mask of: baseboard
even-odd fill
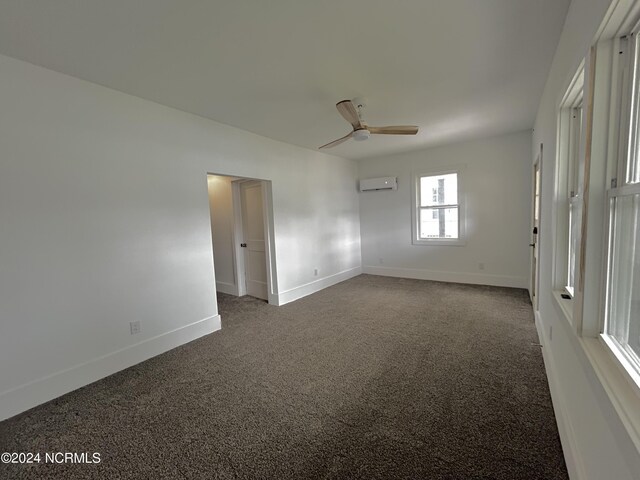
[[[220,329],[221,325],[221,319],[219,315],[215,315],[118,350],[11,389],[0,394],[0,420],[3,420],[105,377]]]
[[[359,275],[363,272],[361,267],[356,267],[317,280],[279,293],[277,296],[275,304],[278,305],[283,305],[319,291],[323,289],[349,279]]]
[[[542,353],[557,425],[570,480],[585,480],[587,476],[580,458],[577,447],[575,434],[569,417],[566,403],[559,387],[559,381],[556,371],[552,353],[550,348],[546,348],[548,344],[546,335],[538,312],[534,312],[535,318],[535,324],[539,340],[542,346]]]
[[[237,285],[225,282],[217,281],[216,282],[216,291],[227,294],[237,296],[239,295]]]
[[[409,268],[401,268],[378,266],[363,266],[363,273],[384,276],[426,280],[430,280],[457,283],[461,283],[524,288],[528,288],[528,279],[524,277],[471,273],[438,271],[425,269]]]

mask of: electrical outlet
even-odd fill
[[[384,262],[383,258],[380,257],[378,260],[378,261],[381,266]]]
[[[485,264],[481,262],[482,263],[478,263],[478,269],[480,270],[484,270],[485,268]]]
[[[141,328],[140,321],[133,321],[135,322],[130,322],[130,331],[131,335],[137,334],[141,332]]]
[[[314,269],[314,276],[318,276],[318,269],[316,269],[318,268]]]

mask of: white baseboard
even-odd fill
[[[168,332],[156,336],[58,372],[0,393],[0,420],[6,419],[48,401],[117,372],[210,333],[221,329],[221,320],[220,315],[215,315]]]
[[[216,290],[219,292],[232,295],[237,296],[239,295],[237,285],[225,282],[217,281],[216,282]]]
[[[400,268],[368,265],[370,266],[363,266],[363,273],[384,276],[448,282],[511,287],[520,288],[528,288],[528,279],[523,277],[500,275],[456,272],[449,272],[412,268]]]
[[[328,287],[349,279],[359,275],[363,272],[361,267],[356,267],[317,280],[279,293],[274,304],[278,305],[278,306],[286,304],[321,290]]]
[[[535,316],[535,324],[538,335],[539,341],[542,346],[542,353],[555,415],[568,473],[571,480],[585,480],[587,476],[579,456],[577,447],[575,434],[569,417],[566,403],[559,387],[559,380],[557,376],[552,354],[550,348],[547,348],[548,343],[548,339],[546,335],[538,312],[534,312]]]

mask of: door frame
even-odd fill
[[[268,180],[242,177],[231,182],[234,225],[232,239],[235,273],[239,297],[246,295],[246,282],[244,253],[240,247],[243,237],[243,219],[242,214],[240,184],[253,181],[261,181],[263,206],[263,216],[265,232],[265,249],[267,280],[267,295],[269,304],[278,305],[278,287],[275,249],[272,192],[272,182]]]
[[[531,249],[530,264],[530,285],[529,292],[534,311],[539,311],[540,283],[540,248],[542,217],[542,186],[543,164],[543,145],[541,142],[540,149],[532,168],[532,186],[531,197],[532,201],[531,210],[531,223],[530,230],[532,237],[533,245]],[[538,230],[534,237],[533,230],[535,223],[536,177],[536,168],[538,171],[540,187],[538,202]]]

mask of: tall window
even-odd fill
[[[462,208],[459,192],[459,171],[448,171],[439,173],[426,175],[418,175],[414,176],[415,190],[415,209],[413,235],[413,243],[420,244],[437,244],[444,245],[449,244],[458,245],[462,243],[464,230],[462,221]]]
[[[584,78],[582,67],[576,74],[561,104],[559,113],[558,124],[559,134],[558,138],[557,187],[558,209],[556,213],[557,223],[556,235],[557,247],[555,288],[567,293],[573,298],[576,273],[576,253],[579,242],[582,201],[582,191],[580,174],[581,164],[581,157],[580,152],[583,127],[582,123],[583,113],[582,102]]]
[[[582,102],[580,97],[577,106],[570,108],[569,112],[569,140],[570,144],[569,149],[568,163],[567,190],[568,220],[567,225],[568,231],[567,260],[566,264],[567,272],[565,290],[573,297],[574,293],[575,279],[576,256],[579,234],[578,230],[581,206],[581,192],[579,186],[579,170],[580,160],[579,151],[582,128]]]
[[[608,195],[609,205],[609,235],[607,257],[607,281],[604,334],[610,346],[626,360],[628,369],[634,370],[636,375],[640,374],[640,66],[640,44],[638,35],[634,34],[623,42],[624,52],[627,57],[627,68],[623,70],[623,99],[621,112],[620,149],[615,170],[616,177],[611,179]]]
[[[633,438],[640,438],[640,301],[640,42],[634,31],[640,31],[639,1],[617,2],[600,27],[597,43],[592,46],[582,68],[576,73],[559,105],[558,115],[554,207],[552,211],[555,230],[553,285],[554,291],[552,297],[581,340],[578,342],[612,402],[623,426]],[[622,31],[632,33],[615,37]],[[550,326],[546,339],[551,340]]]

